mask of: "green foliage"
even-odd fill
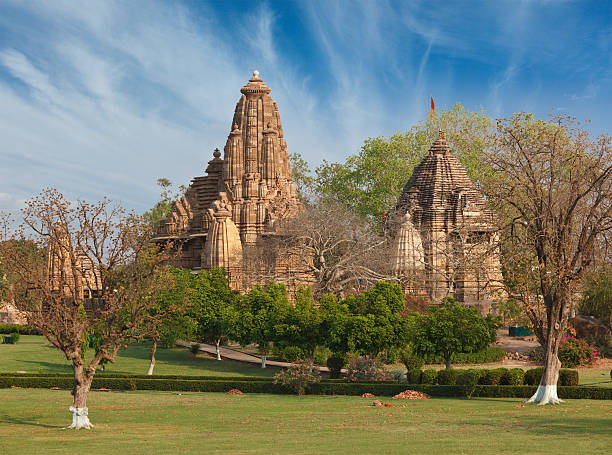
[[[230,287],[224,268],[214,268],[208,271],[203,270],[193,276],[188,295],[188,300],[190,311],[197,323],[197,336],[199,341],[210,342],[215,344],[228,337],[234,336],[238,317],[237,305],[239,297],[239,293]]]
[[[456,378],[456,385],[460,387],[462,391],[462,395],[469,399],[470,399],[477,385],[481,375],[481,372],[478,370],[473,370],[458,370]],[[452,370],[444,370],[447,371],[454,371]]]
[[[420,378],[420,383],[423,384],[434,384],[437,376],[437,371],[433,369],[427,369],[422,371]]]
[[[484,349],[476,352],[462,353],[455,353],[452,358],[453,364],[473,364],[494,363],[502,361],[505,357],[506,353],[503,348],[495,346],[489,346]],[[445,359],[441,356],[435,356],[428,359],[431,364],[443,364]]]
[[[586,286],[583,299],[578,307],[581,314],[593,316],[612,329],[612,271],[606,271],[594,279],[589,281]]]
[[[28,325],[12,324],[0,324],[0,334],[5,334],[18,333],[24,335],[39,335],[38,331],[32,327]]]
[[[457,378],[458,374],[457,370],[442,369],[438,371],[436,378],[436,383],[440,385],[455,385]]]
[[[314,366],[310,363],[306,362],[298,362],[293,364],[287,369],[283,370],[274,376],[273,384],[281,384],[284,386],[292,388],[299,395],[303,395],[307,387],[311,384],[320,382],[321,378],[318,367]]]
[[[302,349],[297,346],[287,346],[279,350],[279,354],[281,359],[287,362],[294,362],[304,357],[304,353],[303,353]]]
[[[507,369],[504,375],[502,376],[500,384],[505,385],[513,385],[511,386],[523,385],[525,375],[525,371],[520,368],[514,368],[510,369]]]
[[[150,210],[143,213],[143,221],[154,230],[158,227],[161,221],[170,213],[173,204],[175,200],[183,196],[186,190],[187,189],[181,186],[179,192],[172,191],[172,182],[166,178],[159,178],[157,181],[157,185],[161,188],[160,199]]]
[[[406,381],[410,384],[416,384],[420,383],[421,377],[421,371],[420,369],[418,370],[408,370],[406,373]]]
[[[310,197],[313,193],[315,181],[309,166],[307,162],[299,152],[290,153],[291,171],[292,178],[296,186],[298,198],[304,203],[308,202]]]
[[[198,343],[192,343],[189,348],[190,352],[195,356],[195,355],[199,354],[200,350],[200,344]]]
[[[20,334],[18,332],[14,332],[10,334],[11,340],[12,338],[12,343],[15,344],[19,341],[20,337]]]
[[[479,379],[479,384],[484,385],[500,385],[503,377],[507,374],[508,370],[504,368],[498,368],[496,369],[492,369],[484,370]]]
[[[401,361],[405,366],[407,371],[414,370],[421,370],[425,363],[423,359],[415,355],[409,350],[404,350],[401,354]]]
[[[356,295],[350,294],[343,300],[338,302],[335,298],[329,296],[322,298],[320,303],[323,313],[323,324],[325,328],[322,332],[327,333],[325,341],[330,349],[335,352],[347,352],[377,356],[383,352],[388,352],[396,348],[403,348],[407,343],[411,319],[405,316],[403,312],[405,303],[403,293],[400,286],[394,283],[386,282],[379,282],[372,288]]]
[[[431,307],[427,315],[420,315],[413,334],[412,347],[415,354],[424,358],[430,358],[436,356],[443,356],[448,369],[454,354],[460,352],[477,352],[484,349],[489,343],[491,336],[490,329],[485,319],[478,315],[477,310],[454,303]]]
[[[344,354],[334,353],[327,358],[326,364],[329,369],[329,377],[332,379],[340,378],[342,369],[345,365],[346,362]]]
[[[332,163],[325,161],[316,169],[315,189],[317,194],[324,198],[331,198],[349,206],[356,213],[377,222],[381,219],[382,211],[392,207],[412,174],[413,169],[426,154],[431,144],[438,136],[438,128],[444,130],[452,150],[463,164],[472,180],[478,184],[484,176],[490,174],[490,170],[484,167],[479,158],[484,150],[491,123],[484,113],[466,111],[462,105],[456,104],[450,110],[435,112],[433,123],[428,121],[420,123],[404,133],[395,134],[388,138],[379,137],[366,139],[359,153],[348,157],[344,163]]]

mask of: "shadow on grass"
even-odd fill
[[[27,419],[4,415],[4,416],[0,417],[0,423],[4,423],[8,424],[19,425],[35,426],[45,428],[61,429],[65,427],[62,426],[45,424],[33,421],[40,418],[33,418]]]
[[[594,436],[605,436],[610,437],[610,429],[612,425],[612,419],[603,416],[599,418],[572,416],[563,416],[547,415],[545,416],[521,416],[520,421],[521,426],[527,426],[521,431],[527,431],[536,435],[550,437],[557,436],[566,436],[573,435],[577,437],[585,438],[589,435]]]
[[[39,372],[39,370],[43,370],[46,372],[53,373],[57,372],[66,373],[72,373],[72,365],[54,363],[48,362],[28,360],[20,360],[20,363],[37,365],[38,369],[34,372]]]

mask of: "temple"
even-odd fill
[[[174,203],[170,213],[161,223],[156,233],[155,241],[177,241],[181,243],[178,265],[193,269],[209,268],[219,266],[225,267],[229,274],[235,276],[241,268],[244,251],[249,246],[255,245],[260,237],[273,230],[276,222],[295,213],[300,207],[291,175],[289,157],[277,105],[270,95],[271,89],[266,85],[255,70],[253,76],[241,90],[241,96],[236,106],[222,158],[218,148],[213,154],[213,159],[209,161],[205,176],[195,177],[182,198]]]
[[[500,291],[502,279],[497,237],[497,219],[457,158],[451,153],[444,132],[440,131],[438,139],[432,144],[428,154],[414,170],[396,205],[391,211],[385,222],[385,230],[391,238],[392,246],[391,266],[394,273],[401,278],[407,291],[417,294],[427,295],[432,302],[439,302],[443,297],[451,296],[468,305],[486,305],[492,303]]]

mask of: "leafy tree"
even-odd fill
[[[307,162],[300,153],[295,152],[290,155],[292,178],[296,186],[298,197],[301,202],[305,203],[309,202],[313,194],[315,180],[313,175]]]
[[[270,349],[270,344],[278,339],[277,332],[277,326],[283,322],[291,307],[286,289],[282,284],[270,282],[265,289],[258,285],[240,298],[238,309],[240,316],[236,324],[235,333],[236,338],[244,345],[254,343],[258,345],[262,358],[262,368],[265,368],[266,356]]]
[[[581,302],[579,308],[581,314],[593,316],[612,329],[612,270],[607,270],[588,282]]]
[[[299,347],[306,355],[311,363],[314,361],[314,353],[317,346],[324,345],[327,337],[324,329],[322,312],[314,299],[310,288],[300,288],[296,295],[295,304],[289,308],[284,318],[275,328],[277,335],[277,341],[285,345]]]
[[[187,189],[184,185],[179,186],[179,191],[175,192],[172,188],[173,184],[168,178],[159,178],[157,181],[157,185],[161,188],[160,199],[150,210],[145,212],[142,217],[145,223],[151,227],[154,232],[162,220],[170,213],[173,204],[175,200],[183,195]]]
[[[556,390],[561,363],[558,357],[559,346],[584,277],[595,264],[595,260],[606,247],[606,240],[612,231],[612,139],[606,135],[595,138],[571,117],[556,115],[549,123],[535,118],[530,114],[522,113],[498,122],[498,129],[490,150],[485,154],[486,162],[495,170],[496,178],[488,180],[486,187],[489,199],[507,224],[502,232],[502,245],[507,278],[512,287],[512,294],[522,302],[532,323],[538,340],[545,349],[545,367],[538,390],[530,400],[543,404],[559,402]]]
[[[480,158],[486,146],[491,123],[485,113],[468,111],[460,104],[455,104],[451,109],[435,113],[433,121],[422,122],[403,133],[397,133],[386,139],[382,137],[370,138],[365,141],[359,153],[349,156],[344,163],[324,162],[316,169],[314,187],[316,194],[321,197],[336,200],[348,206],[358,215],[377,221],[381,219],[382,212],[393,206],[411,175],[414,168],[426,154],[431,144],[438,136],[438,129],[444,130],[452,150],[466,168],[468,174],[477,184],[492,170],[484,166]]]
[[[217,360],[221,360],[220,347],[222,340],[234,335],[238,315],[236,307],[240,293],[230,288],[224,268],[214,268],[208,271],[203,270],[193,276],[188,296],[190,311],[197,322],[197,335],[199,340],[214,343],[216,347]]]
[[[324,332],[328,334],[328,346],[333,352],[368,354],[376,355],[392,349],[404,347],[408,340],[411,318],[407,318],[404,312],[405,305],[403,292],[398,284],[389,282],[379,282],[372,289],[353,295],[348,295],[343,301],[337,301],[335,297],[329,296],[322,298],[320,304],[324,314],[323,322],[324,326]]]
[[[478,315],[477,310],[458,304],[452,298],[438,306],[431,306],[427,314],[418,316],[412,335],[412,350],[416,355],[425,358],[441,355],[445,360],[446,369],[451,369],[452,356],[456,353],[463,353],[476,352],[483,349],[489,344],[491,337],[489,327],[485,319]]]

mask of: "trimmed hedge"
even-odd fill
[[[0,334],[5,334],[18,333],[22,335],[39,335],[39,332],[30,326],[29,325],[11,324],[0,324]]]
[[[503,348],[493,346],[489,346],[481,351],[470,353],[455,353],[452,358],[452,364],[476,364],[500,362],[505,358],[506,353]],[[445,364],[443,357],[434,357],[427,360],[428,362],[434,364]]]
[[[236,388],[246,393],[262,393],[285,394],[293,393],[288,388],[270,381],[256,381],[184,380],[95,377],[92,384],[92,389],[105,388],[116,390],[143,390],[209,392],[226,392],[231,389]],[[371,383],[352,383],[327,381],[310,385],[306,392],[310,394],[343,395],[360,395],[367,392],[379,396],[392,396],[407,389],[417,390],[436,397],[465,397],[465,385],[441,385],[389,383],[385,382]],[[71,389],[73,384],[71,377],[51,377],[1,376],[0,381],[0,388],[4,387],[45,388],[56,387]],[[536,386],[506,386],[474,385],[471,396],[476,397],[494,397],[527,398],[535,393]],[[612,399],[612,388],[582,387],[559,386],[558,393],[560,398],[579,399]],[[458,377],[465,377],[465,373]]]
[[[561,368],[559,372],[558,386],[577,386],[579,382],[579,375],[578,371],[569,369],[565,369]],[[543,366],[525,371],[524,384],[529,385],[538,385],[541,379],[544,370]]]

